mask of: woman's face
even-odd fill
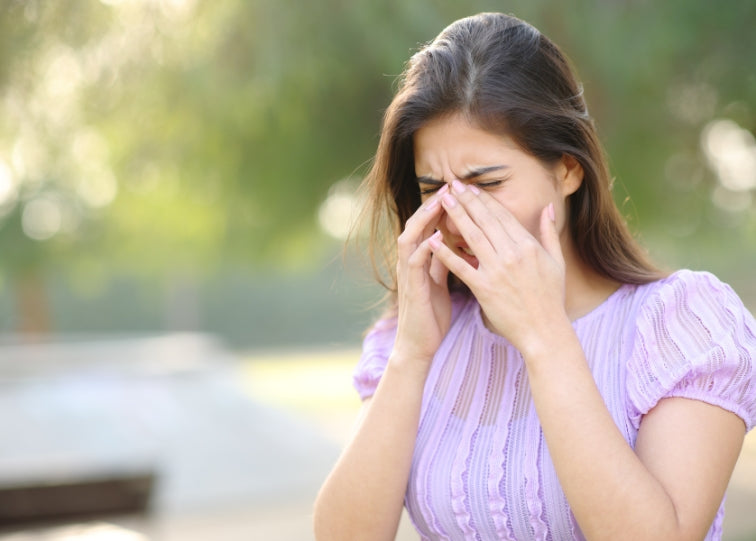
[[[539,226],[541,212],[550,203],[554,204],[558,229],[564,245],[565,201],[567,196],[577,190],[582,180],[582,168],[574,159],[564,158],[548,169],[537,159],[519,148],[511,138],[485,131],[471,125],[464,116],[457,114],[437,118],[428,122],[415,133],[414,140],[415,171],[423,201],[430,197],[445,183],[450,183],[456,179],[486,191],[497,200],[536,238],[540,240]],[[438,227],[442,233],[446,244],[461,257],[469,254],[468,247],[454,223],[445,214]]]

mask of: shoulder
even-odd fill
[[[628,397],[636,409],[636,418],[645,413],[662,398],[675,396],[702,400],[735,412],[751,427],[756,423],[756,321],[732,288],[711,273],[680,270],[663,279],[638,287],[642,297],[637,315],[632,351],[628,364]]]
[[[684,270],[674,272],[665,278],[640,287],[643,291],[637,322],[638,330],[644,338],[674,342],[693,340],[701,346],[709,342],[724,339],[734,333],[743,333],[750,336],[749,343],[756,331],[756,321],[735,291],[727,284],[708,272]]]
[[[666,277],[639,287],[644,291],[646,300],[643,306],[647,309],[652,309],[663,301],[665,308],[684,309],[686,301],[694,300],[714,305],[723,300],[729,301],[742,306],[742,302],[730,286],[711,273],[704,271],[696,271],[684,269],[673,272]]]

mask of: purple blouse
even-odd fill
[[[423,540],[502,539],[523,541],[531,539],[546,540],[584,539],[559,483],[535,410],[522,357],[510,343],[484,326],[477,301],[472,296],[454,296],[452,326],[436,354],[425,386],[421,416],[405,503],[413,522]],[[717,405],[742,417],[748,431],[756,424],[756,322],[731,288],[709,273],[682,270],[660,281],[640,286],[624,285],[593,311],[573,322],[597,385],[614,420],[628,443],[634,446],[642,417],[664,397],[685,397]],[[363,399],[372,395],[383,372],[395,338],[396,320],[381,320],[366,335],[362,355],[354,374],[354,385]],[[720,540],[724,509],[723,502],[705,540]]]

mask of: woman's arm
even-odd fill
[[[364,415],[351,442],[345,450],[320,491],[315,506],[314,526],[317,539],[330,541],[391,540],[395,536],[406,490],[418,426],[424,386],[433,356],[449,329],[451,317],[451,302],[447,285],[448,271],[437,258],[432,258],[428,239],[433,233],[442,215],[439,199],[447,190],[446,185],[410,218],[397,242],[398,317],[396,338],[385,371],[373,396],[364,406]]]
[[[743,421],[730,412],[702,402],[679,398],[664,399],[642,419],[635,452],[623,438],[610,415],[596,386],[578,341],[571,327],[565,327],[556,339],[525,354],[532,393],[550,453],[563,489],[584,534],[590,540],[700,540],[705,536],[720,504],[742,445],[745,432]]]
[[[316,540],[393,540],[396,534],[405,495],[418,426],[423,388],[426,376],[422,363],[392,357],[373,397],[365,400],[355,434],[321,489],[315,504],[314,521]]]
[[[524,356],[535,405],[562,488],[587,539],[673,541],[703,538],[718,508],[744,438],[744,423],[733,414],[701,402],[681,399],[664,399],[643,419],[637,441],[637,452],[623,439],[600,394],[564,306],[564,263],[552,208],[545,208],[540,217],[541,243],[534,239],[501,204],[483,191],[456,185],[454,198],[446,197],[443,205],[479,259],[479,268],[473,268],[439,242],[430,241],[436,256],[474,292],[492,328],[506,337]]]

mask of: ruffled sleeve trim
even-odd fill
[[[388,359],[395,340],[397,321],[396,317],[380,319],[369,331],[365,337],[361,356],[354,370],[352,379],[354,387],[363,401],[373,395],[385,370]]]
[[[639,427],[642,416],[648,413],[662,398],[679,397],[700,400],[728,410],[742,418],[748,431],[756,425],[756,321],[732,289],[707,272],[680,271],[659,282],[645,286],[650,289],[639,310],[632,353],[628,361],[628,396],[630,418],[635,428]]]

